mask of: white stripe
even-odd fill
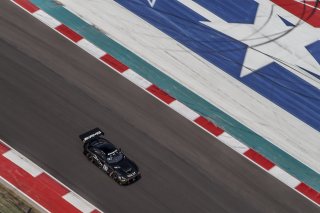
[[[61,23],[54,18],[43,11],[41,10],[39,10],[32,14],[32,15],[38,19],[42,22],[47,25],[51,28],[56,28],[56,27],[61,25]]]
[[[194,120],[200,116],[200,115],[195,112],[180,102],[176,100],[169,104],[170,107],[183,116],[189,120],[193,121]]]
[[[248,150],[250,149],[245,145],[234,138],[226,132],[224,132],[216,138],[220,139],[219,140],[234,150],[241,154],[242,154]]]
[[[282,169],[277,166],[275,166],[268,171],[271,175],[272,175],[278,179],[282,182],[289,186],[289,187],[294,188],[301,183],[300,181]]]
[[[21,154],[14,150],[10,150],[5,153],[2,155],[20,167],[34,177],[38,176],[39,175],[44,172],[41,168],[32,162],[28,159],[21,155]]]
[[[96,209],[95,208],[95,207],[81,197],[75,193],[74,192],[70,192],[63,196],[63,200],[64,199],[70,203],[75,207],[81,211],[81,212],[85,213],[89,213]]]
[[[130,69],[129,69],[123,73],[122,74],[123,76],[138,86],[144,89],[145,89],[151,86],[152,84],[152,83],[148,81],[135,72]]]
[[[74,192],[71,189],[66,185],[57,179],[49,173],[43,170],[32,162],[25,157],[23,156],[12,148],[12,147],[2,140],[0,138],[0,142],[15,152],[15,156],[16,155],[22,156],[22,158],[34,165],[34,166],[39,168],[39,169],[43,171],[54,180],[59,184],[63,186],[70,191],[72,191],[74,195],[75,194],[78,198],[79,197],[84,200],[83,198],[82,198]],[[101,210],[95,207],[94,208],[100,212],[102,212]],[[5,154],[9,152],[8,150]],[[7,155],[11,155],[13,154],[9,154]],[[92,205],[92,206],[94,205],[90,204],[88,205]],[[84,201],[87,202],[89,201]],[[3,155],[4,157],[4,154]]]
[[[85,39],[81,39],[78,43],[77,41],[77,45],[90,54],[96,58],[99,58],[106,54],[106,53],[87,40]]]

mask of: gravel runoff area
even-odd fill
[[[43,212],[37,209],[39,208],[33,204],[25,199],[20,193],[10,188],[4,184],[0,182],[0,213],[39,213]]]

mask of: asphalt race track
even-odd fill
[[[145,213],[232,212],[319,212],[319,208],[303,197],[221,143],[217,142],[214,138],[139,88],[109,69],[91,56],[43,24],[8,1],[0,1],[0,138],[46,170],[103,211],[113,213]],[[100,127],[111,141],[123,149],[125,153],[139,165],[143,175],[142,179],[132,185],[123,187],[116,184],[96,167],[89,163],[82,154],[82,142],[77,138],[79,134],[93,127]]]

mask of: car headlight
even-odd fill
[[[118,179],[122,181],[126,180],[127,179],[121,176],[118,176]]]
[[[127,175],[127,177],[131,177],[137,174],[135,173],[137,172],[133,172],[133,173]]]

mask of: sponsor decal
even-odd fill
[[[96,132],[95,133],[88,136],[83,139],[83,141],[86,141],[97,136],[101,135],[103,133],[100,131]]]

